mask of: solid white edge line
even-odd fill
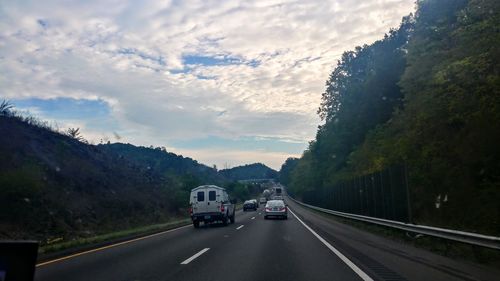
[[[297,220],[307,229],[319,240],[336,255],[348,266],[363,280],[366,281],[373,281],[373,279],[369,276],[338,250],[313,230],[307,225],[292,211],[291,211],[289,207],[288,209]]]
[[[35,265],[35,267],[39,267],[54,263],[79,256],[87,254],[104,250],[118,246],[142,240],[156,236],[171,232],[182,229],[182,228],[191,227],[191,225],[184,225],[186,226],[182,226],[168,230],[136,238],[101,247],[85,251],[73,254],[59,258],[39,263]]]
[[[240,226],[235,229],[238,230],[244,227],[244,225],[240,225]]]
[[[182,262],[181,263],[182,265],[186,265],[209,250],[211,248],[205,248],[203,249],[189,258],[185,260]]]

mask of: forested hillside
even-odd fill
[[[274,179],[278,177],[278,172],[272,169],[261,163],[253,163],[255,164],[250,164],[236,167],[229,169],[220,170],[220,174],[229,179],[236,180],[260,179]]]
[[[169,154],[158,150],[134,147],[129,145],[88,145],[70,137],[33,125],[13,117],[0,116],[0,177],[0,237],[14,239],[25,238],[42,240],[57,237],[89,236],[94,234],[146,224],[164,222],[184,214],[189,190],[206,179],[212,183],[212,178],[218,178],[215,171],[192,160]],[[136,160],[126,154],[144,150],[164,156],[150,163],[143,159]],[[176,161],[175,170],[161,167],[162,162]],[[119,146],[128,148],[120,151]]]
[[[319,127],[316,137],[293,169],[283,170],[280,176],[290,179],[289,190],[299,197],[306,191],[327,189],[340,182],[398,165],[407,165],[413,222],[488,233],[500,234],[500,221],[490,219],[500,217],[500,114],[500,2],[495,0],[418,0],[416,14],[404,18],[400,27],[391,31],[381,40],[344,53],[328,80],[318,113],[325,123]]]
[[[47,123],[30,116],[23,116],[15,112],[8,103],[4,102],[0,105],[0,185],[0,238],[13,239],[35,239],[43,241],[62,236],[65,240],[77,237],[83,237],[150,224],[159,223],[186,216],[190,190],[198,185],[205,184],[218,184],[227,186],[235,195],[246,195],[253,191],[252,187],[233,183],[217,173],[216,169],[200,164],[192,159],[169,153],[161,148],[138,147],[128,144],[109,144],[89,145],[75,131],[71,133],[59,132],[51,128]]]
[[[153,177],[161,177],[167,175],[182,175],[184,181],[192,182],[197,181],[201,184],[201,180],[195,180],[195,178],[215,184],[221,184],[228,180],[214,169],[205,165],[199,163],[195,160],[168,152],[164,148],[158,147],[140,147],[130,144],[116,143],[99,145],[102,150],[110,153],[115,154],[119,157],[132,161],[137,165],[148,171]]]

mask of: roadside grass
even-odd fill
[[[49,244],[39,246],[39,255],[42,259],[48,256],[52,256],[60,254],[62,255],[87,250],[108,244],[115,243],[164,231],[191,224],[191,218],[187,218],[185,219],[181,219],[160,224],[149,225],[130,229],[103,234],[90,237],[80,238],[68,241],[62,241],[62,238],[53,239]],[[243,208],[243,203],[237,203],[235,207],[237,211]]]
[[[426,235],[422,235],[401,230],[382,226],[365,222],[352,220],[335,216],[312,209],[305,208],[324,217],[378,235],[403,243],[411,245],[449,258],[472,262],[495,268],[500,268],[500,251],[483,247],[471,245],[459,242]]]
[[[108,242],[117,242],[160,232],[176,228],[182,226],[190,224],[192,220],[188,219],[182,219],[160,224],[149,225],[141,227],[125,230],[108,233],[86,238],[80,238],[68,241],[53,243],[41,246],[39,249],[39,255],[45,255],[73,249],[76,250],[81,250],[90,248],[94,246]]]

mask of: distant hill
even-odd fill
[[[164,148],[156,147],[157,148],[149,147],[135,146],[131,144],[114,143],[112,144],[108,144],[98,145],[102,150],[108,152],[132,162],[149,171],[156,176],[164,176],[165,174],[188,175],[192,175],[204,180],[207,183],[219,184],[228,181],[214,169],[205,165],[198,163],[196,160],[169,152],[167,152]]]
[[[224,184],[228,181],[213,169],[188,158],[169,153],[159,148],[138,147],[128,144],[91,145],[51,129],[47,124],[31,117],[22,117],[5,110],[0,113],[0,177],[0,239],[37,239],[43,241],[56,237],[72,238],[86,236],[153,223],[164,222],[176,217],[186,214],[189,190],[197,185],[207,183]]]
[[[261,163],[250,164],[236,167],[229,169],[220,170],[219,173],[228,179],[237,180],[259,179],[272,178],[274,179],[278,177],[278,172]]]

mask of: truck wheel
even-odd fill
[[[222,220],[223,225],[226,226],[228,225],[228,217],[226,216],[224,216]]]
[[[199,228],[200,224],[199,221],[194,221],[193,224],[194,228]]]

